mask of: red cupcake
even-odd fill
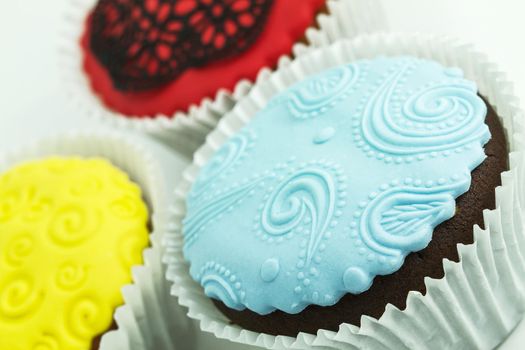
[[[323,8],[326,0],[100,0],[86,18],[81,43],[83,58],[83,67],[94,93],[99,96],[106,108],[119,114],[144,118],[159,115],[173,116],[177,111],[187,111],[189,106],[197,104],[206,98],[212,98],[222,89],[233,90],[238,82],[243,79],[253,80],[261,68],[275,66],[280,56],[290,54],[293,45],[304,37],[305,30],[315,22],[315,17]]]

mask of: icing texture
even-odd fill
[[[487,110],[473,83],[463,78],[461,71],[444,67],[435,62],[408,57],[394,57],[363,61],[331,69],[296,84],[275,97],[236,135],[224,144],[201,170],[187,198],[187,215],[184,221],[185,257],[190,261],[190,275],[203,285],[206,294],[235,309],[247,308],[263,315],[276,309],[296,314],[309,305],[333,305],[346,293],[359,294],[369,289],[375,276],[391,274],[400,268],[406,255],[426,247],[436,226],[455,215],[455,198],[469,190],[472,170],[485,159],[483,146],[491,137],[484,120]]]
[[[0,176],[0,349],[91,349],[93,338],[111,327],[114,309],[123,302],[120,290],[124,284],[131,283],[131,266],[142,263],[142,251],[148,244],[147,209],[141,198],[141,191],[125,174],[103,159],[50,158],[20,164]]]
[[[143,1],[121,0],[99,0],[92,17],[90,46],[92,51],[108,70],[116,87],[122,90],[143,90],[162,85],[176,78],[188,68],[201,66],[211,61],[230,56],[243,51],[254,42],[264,25],[272,0],[186,0],[182,1],[168,0],[147,0]]]
[[[137,116],[173,115],[178,110],[184,111],[192,104],[199,104],[205,97],[213,98],[219,89],[233,89],[240,79],[254,80],[259,70],[266,66],[274,66],[280,56],[291,53],[292,45],[303,37],[306,29],[314,23],[315,16],[326,0],[143,0],[139,1],[123,0],[100,0],[91,15],[86,19],[86,30],[80,41],[84,56],[84,67],[93,89],[102,99],[106,106],[124,115]]]

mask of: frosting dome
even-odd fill
[[[191,264],[190,273],[203,287],[207,295],[220,300],[231,308],[241,310],[247,308],[262,315],[278,309],[290,313],[298,313],[310,304],[333,305],[346,293],[357,294],[368,290],[376,275],[391,274],[400,268],[407,254],[425,248],[431,239],[434,227],[455,215],[455,198],[469,189],[472,170],[486,158],[482,147],[491,137],[484,120],[487,110],[474,83],[465,79],[459,69],[444,67],[435,62],[408,57],[398,57],[361,61],[329,70],[298,83],[275,97],[236,135],[224,144],[201,170],[187,199],[187,215],[184,221],[185,255]]]

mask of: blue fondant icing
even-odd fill
[[[349,293],[359,294],[369,289],[372,283],[372,277],[366,272],[362,269],[357,267],[350,267],[343,273],[343,282],[344,286]]]
[[[238,277],[225,267],[213,261],[207,261],[201,269],[197,277],[204,289],[205,293],[207,296],[221,300],[224,304],[233,309],[241,310],[245,308],[243,303],[246,296],[246,294]]]
[[[261,267],[261,279],[266,282],[271,282],[276,278],[280,271],[280,268],[278,259],[274,258],[270,258],[263,263]]]
[[[375,276],[391,274],[400,268],[407,254],[427,247],[436,226],[454,215],[455,199],[470,188],[470,172],[484,160],[483,145],[491,138],[485,122],[486,108],[473,83],[463,78],[461,70],[442,66],[434,62],[408,57],[372,59],[334,68],[300,82],[277,96],[236,135],[223,145],[200,172],[187,199],[187,215],[184,221],[185,255],[190,263],[190,276],[200,282],[208,296],[222,300],[229,307],[240,310],[247,308],[260,314],[266,314],[277,309],[290,313],[298,313],[310,304],[333,305],[346,293],[358,294],[369,289]]]
[[[315,137],[314,136],[313,142],[317,144],[321,144],[326,142],[330,140],[334,135],[336,131],[335,128],[331,127],[326,127],[318,132]]]

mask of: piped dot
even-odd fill
[[[280,271],[280,269],[279,260],[275,258],[270,258],[265,261],[261,266],[260,274],[263,281],[267,282],[271,282],[276,279]]]
[[[368,274],[361,269],[357,267],[348,267],[343,276],[343,283],[346,290],[350,293],[355,294],[359,294],[369,289],[372,283],[372,279],[369,274]]]
[[[318,134],[313,138],[313,143],[317,144],[321,144],[325,143],[331,139],[335,134],[336,130],[332,127],[327,127],[318,132]]]

